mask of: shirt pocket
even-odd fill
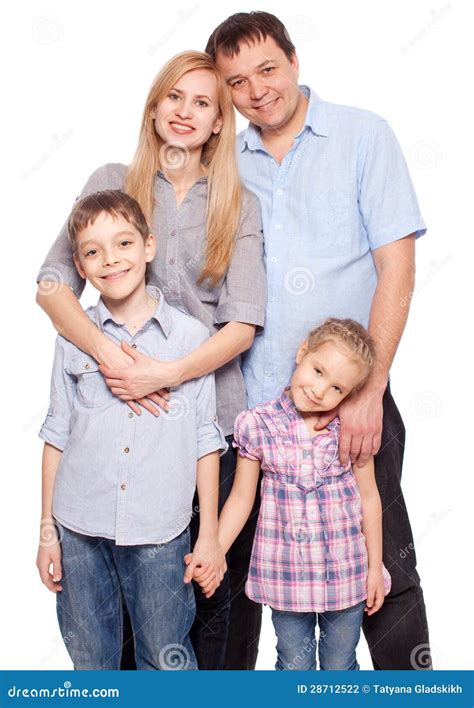
[[[86,407],[98,407],[107,402],[111,395],[104,378],[102,374],[99,370],[99,364],[91,357],[82,353],[74,357],[67,370],[77,378],[77,396],[80,403]]]

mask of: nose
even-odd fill
[[[249,85],[250,97],[252,101],[260,101],[264,97],[267,92],[266,88],[258,77],[249,77]]]
[[[315,399],[320,400],[324,398],[327,388],[324,384],[320,383],[321,384],[313,385],[311,388],[312,395],[313,395]]]
[[[191,100],[187,101],[188,100],[184,100],[176,107],[176,115],[183,120],[192,118],[192,104]]]
[[[115,250],[111,250],[109,251],[104,251],[104,256],[103,265],[106,266],[112,266],[121,261],[120,256]]]

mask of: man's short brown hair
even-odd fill
[[[237,13],[229,17],[214,30],[207,43],[205,51],[216,61],[217,53],[221,52],[226,57],[232,57],[240,53],[240,45],[243,41],[248,44],[254,43],[264,40],[269,36],[273,38],[275,42],[285,54],[288,60],[292,59],[296,50],[283,23],[275,16],[267,12],[261,11],[246,12]]]

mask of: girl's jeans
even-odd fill
[[[277,637],[277,661],[275,666],[276,670],[316,670],[316,646],[318,650],[319,665],[321,670],[359,670],[359,665],[356,658],[356,649],[360,636],[361,627],[366,600],[354,606],[346,609],[321,613],[280,611],[272,608],[272,619]],[[319,624],[320,633],[318,643],[315,636],[316,623]]]
[[[118,546],[110,539],[82,535],[57,524],[62,554],[62,591],[57,593],[57,613],[63,639],[76,670],[116,670],[120,668],[123,630],[122,602],[126,605],[134,632],[136,667],[143,670],[194,670],[198,667],[188,634],[196,612],[192,583],[184,584],[184,555],[189,552],[190,542],[189,528],[168,543],[157,545]]]

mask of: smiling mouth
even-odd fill
[[[173,130],[181,134],[185,134],[190,133],[194,131],[194,127],[174,122],[170,122],[170,126],[171,126]]]
[[[126,269],[113,274],[109,274],[105,276],[101,276],[101,280],[102,279],[109,281],[114,281],[119,279],[126,275],[129,271],[131,269]]]
[[[279,99],[279,97],[278,97],[267,103],[260,106],[255,106],[254,109],[256,110],[263,111],[271,109],[274,105]]]
[[[307,395],[304,389],[302,389],[303,391],[303,393],[307,401],[312,405],[319,405],[319,403],[311,398]]]

